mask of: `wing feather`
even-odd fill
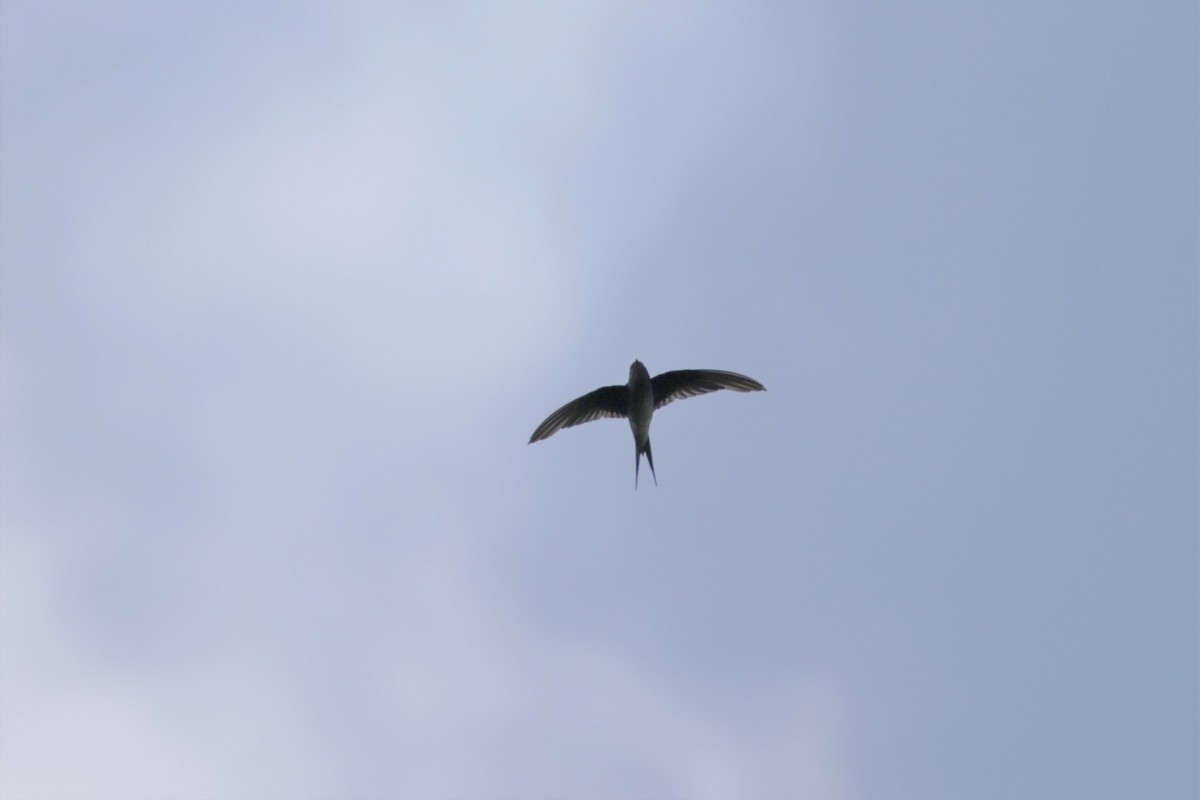
[[[624,385],[602,387],[578,398],[561,407],[546,418],[533,433],[529,443],[548,438],[560,429],[570,427],[605,417],[626,417],[628,412],[628,387]]]
[[[676,400],[700,395],[724,389],[741,392],[762,391],[766,388],[757,381],[741,374],[717,370],[679,370],[662,373],[652,378],[654,405],[656,410]]]

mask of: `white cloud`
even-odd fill
[[[13,196],[38,202],[6,205],[5,230],[18,232],[6,261],[37,266],[15,279],[46,307],[16,308],[4,329],[35,332],[4,376],[35,399],[7,417],[20,429],[4,450],[4,462],[39,465],[5,488],[0,777],[6,795],[36,797],[286,797],[389,794],[397,787],[412,797],[491,795],[498,786],[526,796],[664,794],[703,798],[751,796],[763,785],[761,757],[745,750],[738,727],[611,640],[554,642],[506,605],[505,584],[475,561],[469,540],[486,526],[487,507],[454,513],[425,483],[403,485],[394,551],[355,528],[354,497],[335,480],[370,480],[369,471],[342,476],[350,418],[408,444],[407,465],[418,447],[560,348],[585,336],[608,272],[592,272],[560,203],[605,122],[613,79],[628,80],[625,46],[644,59],[654,45],[618,40],[639,9],[600,3],[559,10],[433,7],[424,15],[353,6],[322,22],[333,34],[278,38],[266,19],[235,19],[256,37],[218,23],[135,9],[68,47],[19,51],[34,67],[9,73],[48,78],[19,97],[63,99],[28,129],[5,121],[6,164],[21,162]],[[822,789],[841,780],[804,771],[790,787]],[[665,10],[647,20],[653,32],[674,31],[675,15]],[[672,159],[676,144],[659,140],[648,152]],[[43,20],[42,37],[58,41],[59,22]]]
[[[146,634],[159,642],[139,656],[113,648],[97,618],[74,600],[73,573],[24,526],[6,530],[3,619],[3,692],[0,710],[5,795],[16,797],[316,797],[320,796],[491,797],[612,797],[632,794],[724,798],[784,795],[835,798],[848,796],[855,722],[845,685],[820,673],[757,689],[732,718],[608,640],[552,641],[523,622],[471,547],[470,519],[435,504],[405,526],[406,533],[369,567],[343,555],[324,562],[325,577],[300,570],[272,569],[272,554],[256,545],[218,566],[216,550],[195,567],[204,584],[194,613],[169,589],[154,599],[187,625],[186,642],[163,643],[161,631]],[[228,547],[226,538],[213,536],[214,547]],[[293,529],[299,543],[312,534]]]

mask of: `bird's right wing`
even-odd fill
[[[580,397],[568,403],[554,412],[543,421],[532,434],[529,443],[548,438],[560,429],[570,427],[605,417],[626,417],[628,412],[628,388],[625,384],[603,387]]]
[[[762,391],[766,388],[757,381],[741,374],[717,370],[679,370],[662,373],[652,379],[655,410],[676,400],[700,395],[724,389],[742,392]]]

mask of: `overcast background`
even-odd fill
[[[0,11],[0,793],[6,798],[713,798],[1197,798],[1197,348],[1197,5],[1180,2],[812,2],[316,3],[5,2]],[[659,480],[633,488],[633,441],[624,421],[599,421],[527,447],[530,431],[560,404],[601,385],[623,382],[634,357],[656,372],[687,367],[733,369],[764,382],[767,393],[713,395],[668,406],[652,429]]]

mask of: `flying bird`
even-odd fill
[[[641,454],[645,454],[657,486],[649,437],[649,426],[654,411],[676,400],[700,395],[724,389],[741,392],[764,391],[765,387],[760,383],[742,374],[716,370],[681,370],[665,372],[651,378],[645,366],[636,359],[630,367],[628,384],[601,387],[566,404],[546,418],[532,434],[529,444],[548,438],[559,430],[606,417],[628,417],[635,442],[635,490],[637,486]]]

